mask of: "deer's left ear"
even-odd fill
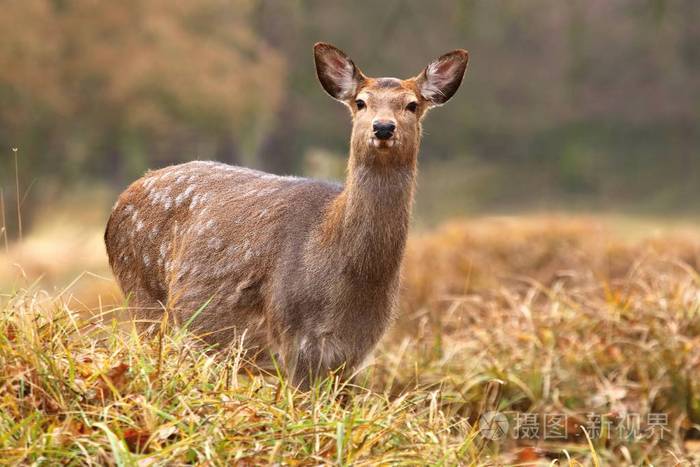
[[[326,92],[336,99],[345,102],[353,97],[360,85],[366,79],[362,73],[348,56],[339,49],[328,43],[316,43],[314,46],[314,55],[317,74],[319,80]]]
[[[441,105],[448,101],[456,92],[462,81],[468,62],[468,52],[462,49],[458,49],[441,56],[429,64],[416,79],[419,90],[422,96],[433,105]]]

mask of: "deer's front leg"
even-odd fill
[[[330,337],[318,337],[304,336],[299,341],[293,366],[290,370],[293,384],[303,390],[308,390],[315,381],[331,376],[342,378],[347,369],[346,355],[341,346]]]

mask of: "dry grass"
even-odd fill
[[[66,234],[61,241],[43,235],[56,251],[29,246],[43,244],[39,232],[0,256],[0,280],[5,283],[0,312],[0,462],[140,465],[198,463],[216,464],[282,462],[292,464],[499,464],[549,462],[619,465],[697,463],[700,459],[694,449],[700,421],[700,385],[697,381],[700,357],[700,237],[693,230],[626,241],[591,218],[480,219],[448,224],[434,232],[412,238],[407,256],[401,310],[396,324],[352,389],[325,382],[309,394],[297,393],[275,374],[264,377],[237,371],[244,356],[233,349],[228,359],[217,359],[198,348],[186,333],[166,328],[158,338],[145,342],[130,332],[120,332],[105,315],[120,306],[111,281],[88,275],[66,290],[51,286],[85,269],[107,276],[104,259],[96,229],[77,244]],[[489,442],[478,433],[479,415],[487,410],[506,411],[511,419],[519,414],[566,414],[568,433],[566,439],[507,439]],[[629,414],[639,414],[644,431],[648,414],[667,413],[666,431],[638,439],[584,435],[587,413],[599,414],[614,427]],[[31,284],[39,274],[46,274],[41,286]],[[26,277],[10,264],[23,264]],[[87,308],[99,316],[89,319]]]

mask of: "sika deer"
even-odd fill
[[[205,341],[223,348],[242,338],[247,349],[280,361],[295,385],[307,388],[312,380],[340,368],[352,373],[377,343],[390,322],[398,290],[400,265],[404,250],[415,185],[422,119],[429,108],[445,103],[458,89],[467,65],[468,53],[459,49],[437,58],[414,79],[367,78],[342,51],[326,43],[313,46],[317,75],[326,92],[350,108],[353,124],[346,182],[344,186],[309,179],[277,176],[214,162],[192,162],[148,172],[121,194],[108,221],[105,238],[110,264],[139,321],[158,322],[166,309],[177,323],[192,319],[191,326]]]

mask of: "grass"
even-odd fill
[[[697,464],[700,415],[700,255],[700,236],[692,229],[654,235],[623,235],[593,218],[527,217],[452,222],[411,239],[405,260],[404,285],[398,319],[352,387],[327,380],[306,394],[293,390],[280,375],[261,375],[245,371],[245,352],[233,348],[225,359],[206,353],[187,332],[163,327],[157,337],[145,341],[116,319],[123,304],[101,261],[97,229],[78,242],[92,251],[66,257],[57,251],[76,242],[68,233],[51,242],[52,228],[36,229],[0,256],[0,266],[16,263],[27,267],[0,267],[0,279],[5,285],[0,304],[0,459],[7,464],[211,465],[283,463],[288,464],[401,464],[466,465],[533,464],[600,465]],[[479,417],[494,410],[505,414],[510,430],[502,440],[484,438]],[[543,435],[545,417],[563,415],[567,434],[554,439]],[[617,429],[634,414],[640,416],[639,436],[618,434]],[[26,246],[53,243],[61,265],[46,260],[48,250]],[[524,420],[541,427],[536,437],[524,437]],[[667,417],[659,430],[649,421],[661,414]],[[517,440],[512,429],[519,421],[523,430]],[[98,275],[79,275],[85,266]]]
[[[12,464],[43,462],[137,465],[206,462],[224,466],[233,462],[258,463],[263,462],[363,464],[419,462],[428,456],[438,462],[450,463],[479,457],[470,425],[446,417],[439,410],[439,394],[434,391],[411,391],[399,396],[356,387],[347,402],[348,389],[328,380],[309,393],[300,393],[288,387],[283,377],[238,374],[244,353],[234,350],[226,360],[202,352],[185,334],[172,329],[164,332],[154,341],[142,341],[136,334],[120,332],[117,326],[82,323],[79,317],[52,298],[25,290],[13,296],[3,309],[0,346],[2,411],[0,422],[0,448],[4,460]]]

